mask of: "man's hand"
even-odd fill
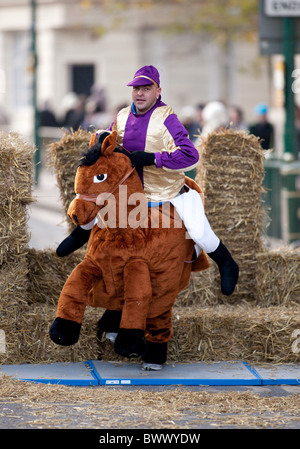
[[[142,151],[135,151],[137,152],[132,152],[130,155],[131,162],[133,167],[140,168],[144,166],[154,165],[155,163],[155,157],[154,153],[150,153]]]

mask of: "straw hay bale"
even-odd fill
[[[259,299],[260,304],[265,306],[276,305],[299,305],[300,301],[300,249],[281,248],[280,250],[276,250],[260,253],[257,255],[259,263],[258,265],[257,276]]]
[[[13,260],[8,263],[3,264],[0,269],[0,328],[5,332],[6,340],[6,347],[10,348],[14,351],[19,346],[20,342],[18,331],[20,322],[19,323],[19,318],[23,316],[27,307],[28,269],[26,257],[19,258],[14,261]],[[0,353],[0,363],[4,356]]]
[[[52,342],[48,334],[49,328],[56,315],[57,304],[61,291],[68,276],[72,270],[83,259],[83,252],[79,251],[65,258],[57,257],[54,250],[42,250],[29,249],[26,259],[27,271],[16,271],[21,265],[16,263],[16,267],[10,272],[12,265],[4,272],[0,271],[0,277],[2,297],[0,303],[1,329],[5,331],[7,354],[0,356],[0,363],[36,363],[62,361],[82,361],[88,358],[97,358],[97,345],[96,330],[97,316],[101,316],[103,311],[90,308],[86,311],[80,339],[80,343],[68,348],[60,347]]]
[[[294,353],[292,347],[293,339],[292,334],[294,330],[300,328],[300,312],[298,308],[278,307],[263,308],[250,306],[236,307],[228,305],[221,305],[210,307],[180,307],[174,308],[173,319],[174,334],[168,345],[168,362],[236,360],[242,360],[252,362],[295,363],[300,361],[300,354]],[[125,360],[113,353],[113,345],[102,338],[100,350],[103,360]]]
[[[28,278],[29,282],[28,295],[28,303],[38,303],[57,304],[61,291],[67,278],[73,269],[83,260],[85,252],[84,250],[80,250],[66,257],[62,258],[57,256],[55,250],[50,249],[46,250],[37,250],[30,248],[28,251],[27,259],[28,263]]]
[[[89,358],[97,358],[101,355],[104,360],[125,360],[115,354],[111,344],[103,337],[98,348],[96,323],[104,310],[87,307],[79,343],[71,348],[60,348],[49,340],[48,330],[56,314],[56,306],[61,290],[68,275],[82,258],[83,250],[65,258],[58,258],[53,250],[39,251],[30,249],[27,257],[29,270],[28,275],[20,269],[20,264],[16,263],[14,270],[9,269],[0,271],[1,293],[1,327],[7,334],[8,355],[0,360],[5,363],[72,361],[79,361]],[[284,305],[279,302],[278,307],[272,306],[272,297],[276,292],[276,283],[271,281],[277,278],[273,275],[268,278],[268,297],[264,303],[267,307],[260,307],[238,303],[234,306],[216,304],[216,296],[211,300],[207,295],[207,305],[210,301],[214,306],[189,304],[184,307],[175,306],[173,311],[174,334],[169,345],[169,361],[204,360],[208,361],[240,359],[252,361],[284,363],[299,361],[300,356],[292,352],[292,332],[300,327],[300,315],[299,308],[289,306],[288,298],[291,287],[286,292]],[[286,271],[291,274],[291,286],[297,286],[294,274],[298,264],[292,271],[288,269],[288,256],[294,261],[292,252],[285,256]],[[283,256],[279,254],[276,259],[282,268]],[[298,287],[293,289],[294,299],[298,298]],[[268,267],[272,270],[272,258]],[[267,256],[263,253],[262,257],[267,261]]]
[[[70,362],[83,361],[97,358],[97,342],[96,333],[97,313],[101,316],[102,312],[90,308],[86,311],[79,343],[69,347],[61,347],[52,342],[49,336],[49,329],[56,315],[56,305],[42,303],[38,304],[26,304],[11,308],[10,322],[7,318],[5,323],[1,324],[1,329],[5,330],[6,340],[6,354],[0,354],[0,364],[33,363]]]
[[[0,307],[1,327],[3,320],[3,315],[4,311],[7,312],[8,308],[18,307],[22,302],[27,303],[28,275],[28,265],[26,256],[21,256],[17,257],[8,264],[3,264],[0,268]]]
[[[17,202],[13,196],[5,200],[1,201],[0,208],[0,266],[5,263],[10,263],[15,257],[19,258],[26,255],[30,237],[27,225],[28,217],[28,213],[25,206]]]
[[[197,308],[179,308],[174,310],[174,335],[170,343],[169,360],[208,360],[212,361],[223,360],[243,360],[251,362],[266,362],[283,363],[300,361],[300,354],[293,353],[292,346],[292,334],[294,330],[300,328],[300,313],[299,308],[282,306],[265,308],[250,306],[237,306],[221,305],[212,307]]]
[[[35,148],[22,140],[17,134],[0,132],[0,265],[17,256],[17,257],[26,254],[29,238],[27,227],[27,210],[26,206],[33,201],[32,194],[33,159]]]
[[[281,248],[278,250],[268,250],[256,254],[257,260],[256,272],[257,288],[257,295],[255,300],[251,298],[250,304],[264,307],[285,305],[286,306],[300,304],[300,249]],[[229,302],[226,298],[219,294],[219,286],[215,279],[219,279],[218,271],[214,264],[208,270],[198,273],[192,273],[191,281],[188,287],[178,295],[176,304],[180,306],[211,306],[220,304],[222,300],[224,304]],[[236,293],[230,300],[231,303],[235,303],[240,305],[249,303],[247,294],[243,295],[239,285],[238,287],[239,297]]]
[[[173,316],[174,334],[169,344],[168,361],[180,362],[195,361],[242,360],[251,362],[300,363],[300,354],[294,353],[292,347],[293,339],[292,332],[300,327],[300,313],[298,309],[283,306],[265,308],[253,307],[234,307],[227,305],[199,308],[175,308]],[[98,348],[96,324],[104,310],[87,307],[81,333],[79,343],[70,347],[60,347],[51,342],[48,333],[49,328],[55,316],[56,306],[48,304],[21,305],[15,309],[10,321],[2,328],[6,331],[8,351],[6,356],[0,354],[0,363],[9,363],[81,361],[89,359],[96,359],[101,356],[103,360],[126,360],[114,353],[112,344],[103,338]],[[134,359],[132,363],[138,363],[140,359]]]
[[[176,305],[182,307],[197,306],[216,305],[220,304],[221,298],[218,291],[219,287],[215,281],[215,277],[219,276],[218,269],[212,261],[210,268],[204,271],[192,273],[188,287],[179,293],[176,300]]]
[[[96,324],[95,313],[101,316],[102,312],[89,308],[86,313],[82,331],[80,344],[70,348],[60,348],[51,341],[48,334],[49,328],[56,315],[56,309],[59,296],[67,277],[75,266],[83,259],[83,253],[79,251],[65,258],[58,258],[53,250],[37,250],[28,248],[27,256],[17,258],[8,264],[3,264],[0,270],[0,309],[1,329],[6,333],[6,355],[0,354],[0,363],[29,363],[51,361],[68,361],[85,360],[87,356],[97,357],[96,344],[96,330],[92,331]]]
[[[235,292],[227,301],[231,303],[242,297],[251,300],[257,299],[257,283],[256,279],[257,253],[264,250],[261,238],[265,219],[265,212],[261,203],[261,196],[264,189],[262,185],[264,174],[263,159],[264,153],[257,138],[242,131],[222,130],[217,133],[210,134],[207,138],[203,138],[199,149],[200,155],[199,171],[196,180],[204,191],[206,213],[214,231],[223,241],[239,264],[240,268],[240,278]],[[220,303],[226,299],[219,294]],[[218,276],[214,282],[220,283]]]
[[[49,164],[55,171],[57,182],[59,188],[62,201],[66,214],[69,206],[75,195],[74,188],[74,181],[80,155],[88,147],[91,135],[91,132],[84,130],[80,129],[75,132],[66,132],[62,138],[57,142],[52,143],[47,149]],[[71,231],[74,226],[69,219],[69,225]]]
[[[35,147],[27,143],[14,132],[7,133],[0,131],[0,198],[7,197],[7,195],[13,195],[23,204],[29,204],[32,200],[32,194],[33,158],[35,151]]]
[[[15,336],[19,325],[19,316],[23,316],[27,301],[28,279],[28,268],[27,257],[29,237],[27,222],[28,215],[27,206],[32,202],[33,160],[35,148],[22,140],[17,134],[0,132],[0,315],[1,329],[6,333],[7,347],[15,348],[19,343],[18,339],[8,337],[8,335]]]

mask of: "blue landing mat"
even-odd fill
[[[158,371],[147,371],[143,370],[141,365],[111,362],[93,361],[89,361],[90,364],[99,381],[99,385],[229,385],[260,385],[262,381],[242,362],[222,362],[206,363],[202,362],[192,363],[177,363],[164,365],[162,370]]]
[[[300,385],[300,365],[283,364],[281,365],[271,365],[261,364],[253,367],[253,369],[257,375],[261,378],[262,385]]]
[[[39,383],[45,383],[80,386],[87,386],[91,385],[98,386],[98,381],[90,368],[90,365],[84,362],[78,362],[76,363],[64,363],[42,364],[5,365],[0,365],[0,375],[5,374],[12,377],[12,378],[24,381],[31,381]]]
[[[159,371],[144,371],[141,364],[131,363],[92,361],[90,360],[86,362],[68,363],[36,364],[10,365],[0,365],[0,376],[4,374],[19,380],[40,383],[46,383],[79,386],[117,385],[121,386],[136,385],[198,385],[213,386],[282,385],[300,385],[300,365],[292,365],[288,364],[282,365],[250,365],[241,361],[226,362],[168,363]]]

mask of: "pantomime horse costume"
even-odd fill
[[[92,229],[84,259],[72,272],[65,283],[58,302],[56,318],[50,329],[50,337],[56,343],[62,345],[72,345],[78,341],[86,305],[107,309],[98,323],[99,330],[118,333],[113,346],[115,352],[125,357],[140,356],[146,364],[162,364],[167,360],[167,343],[172,335],[172,308],[179,292],[188,285],[191,271],[200,271],[210,267],[204,250],[195,260],[194,242],[186,237],[185,227],[176,225],[176,212],[171,204],[169,210],[169,226],[162,227],[164,211],[162,206],[147,208],[146,212],[134,228],[128,224],[137,204],[130,204],[131,194],[140,194],[139,198],[145,198],[142,182],[125,150],[116,144],[117,132],[107,133],[103,142],[91,139],[90,147],[80,160],[75,179],[75,189],[76,197],[69,206],[68,214],[76,225],[84,225],[92,221],[96,216],[100,218]],[[112,195],[115,199],[115,216],[112,225],[103,226],[103,215],[101,222],[101,210],[110,213],[106,208]],[[125,209],[127,222],[126,226],[120,224],[120,212],[124,205],[124,199],[127,203]],[[201,192],[198,186],[193,180],[186,178],[185,182],[189,187]]]

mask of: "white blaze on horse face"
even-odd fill
[[[107,178],[107,174],[97,174],[99,175],[95,175],[93,179],[93,182],[96,183],[100,183],[106,180]]]

